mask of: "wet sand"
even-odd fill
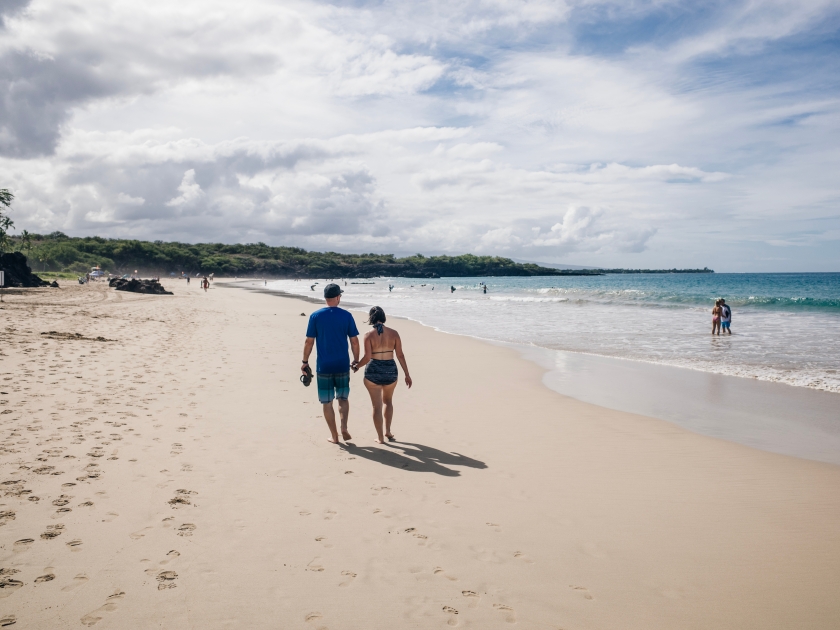
[[[400,442],[376,446],[361,374],[352,378],[350,445],[331,446],[314,387],[304,388],[297,380],[305,318],[317,305],[218,285],[208,292],[169,281],[174,296],[143,296],[115,292],[99,285],[7,292],[0,314],[0,544],[0,622],[24,628],[434,628],[438,627],[587,629],[832,628],[840,626],[840,467],[757,450],[693,433],[664,421],[595,406],[560,395],[541,384],[544,370],[512,350],[398,321],[416,386],[397,390],[394,432]]]
[[[701,434],[716,437],[772,452],[840,465],[840,394],[779,383],[630,360],[528,347],[518,347],[525,357],[535,361],[547,370],[543,380],[547,386],[562,394],[605,407],[662,419]]]

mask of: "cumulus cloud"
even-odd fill
[[[805,257],[830,260],[840,224],[836,208],[840,103],[831,80],[840,65],[821,45],[836,36],[837,4],[828,1],[746,0],[702,9],[689,1],[523,0],[409,3],[390,0],[339,2],[246,0],[235,8],[221,0],[127,3],[110,0],[9,0],[0,5],[0,166],[16,196],[16,224],[31,230],[184,240],[263,241],[318,249],[496,253],[551,262],[576,262],[574,255],[606,266],[713,265],[716,259],[752,264],[764,248],[799,241],[788,218],[794,214],[813,244]]]

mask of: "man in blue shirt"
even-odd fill
[[[358,363],[360,351],[357,328],[351,313],[338,307],[343,291],[338,285],[330,283],[324,288],[324,296],[327,306],[314,312],[310,317],[306,334],[301,371],[305,373],[313,346],[317,346],[317,357],[316,372],[319,399],[323,406],[324,415],[332,436],[330,442],[338,444],[339,440],[332,400],[337,397],[341,424],[342,437],[346,440],[352,439],[347,427],[349,413],[350,363],[347,344],[348,337],[353,355],[353,365]]]

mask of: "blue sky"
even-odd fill
[[[438,2],[203,2],[14,0],[0,7],[0,184],[17,194],[13,215],[20,230],[188,241],[263,242],[324,250],[411,253],[487,253],[547,262],[633,267],[711,267],[723,271],[840,270],[840,2],[544,2],[537,0]]]

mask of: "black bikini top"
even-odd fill
[[[380,322],[373,325],[379,336],[380,336],[384,333],[384,325]],[[382,354],[389,353],[395,351],[392,348],[391,350],[372,352],[372,354]]]

